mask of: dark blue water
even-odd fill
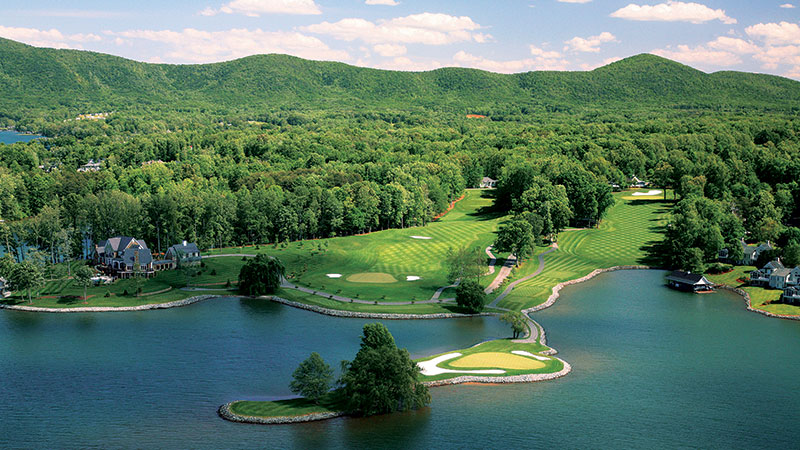
[[[0,143],[7,144],[12,144],[18,142],[28,142],[35,139],[44,137],[40,135],[26,134],[21,134],[15,131],[4,130],[0,130]]]
[[[0,311],[0,448],[532,448],[536,447],[609,448],[714,447],[719,448],[796,448],[800,435],[796,417],[800,409],[800,324],[745,312],[740,298],[726,293],[701,296],[674,292],[662,287],[663,273],[634,271],[606,274],[590,282],[564,290],[556,306],[535,315],[548,332],[549,341],[574,368],[573,373],[556,381],[510,386],[462,386],[434,388],[432,406],[422,411],[363,419],[342,419],[303,425],[260,426],[229,423],[215,417],[215,407],[233,399],[268,399],[287,395],[291,371],[312,351],[319,351],[329,363],[354,356],[363,320],[333,318],[253,300],[216,300],[174,310],[88,315],[39,315]],[[464,347],[485,338],[506,335],[506,329],[495,319],[386,322],[399,344],[418,356]]]

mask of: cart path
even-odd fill
[[[496,308],[498,303],[501,301],[519,284],[537,276],[542,273],[545,267],[545,261],[544,256],[557,250],[558,248],[557,243],[553,243],[550,249],[538,255],[538,260],[539,264],[537,270],[533,273],[509,284],[503,292],[489,304],[486,306],[489,307]]]

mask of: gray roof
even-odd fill
[[[709,285],[713,284],[705,278],[702,274],[698,274],[689,272],[678,271],[676,270],[671,273],[667,276],[667,280],[674,281],[681,283],[689,284],[694,285],[700,284]]]
[[[782,268],[778,269],[777,269],[772,272],[771,276],[778,277],[786,278],[790,275],[791,271],[790,269]]]
[[[746,255],[753,255],[756,251],[758,247],[744,245],[743,248],[743,253]]]
[[[186,254],[191,253],[199,253],[199,249],[195,243],[188,243],[185,245],[181,244],[177,244],[170,247],[174,252]]]
[[[123,262],[129,265],[134,265],[136,252],[140,253],[139,254],[139,265],[145,265],[150,264],[153,260],[150,250],[146,248],[142,249],[135,249],[131,248],[126,250],[122,256]]]
[[[763,268],[766,269],[784,269],[785,266],[778,260],[773,260],[766,264]]]
[[[111,238],[107,240],[114,252],[119,252],[123,250],[130,245],[131,241],[136,240],[140,244],[142,248],[146,249],[148,248],[146,244],[143,240],[127,236],[116,236]]]

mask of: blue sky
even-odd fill
[[[168,1],[140,0],[135,3],[91,0],[74,1],[30,0],[4,7],[0,25],[0,36],[39,46],[93,50],[148,62],[187,63],[217,62],[260,53],[286,53],[310,59],[340,61],[360,66],[404,70],[426,70],[447,66],[464,66],[505,73],[535,70],[587,70],[639,53],[655,53],[708,72],[730,70],[768,73],[800,79],[800,0],[708,0],[686,1],[664,0],[451,0],[232,0]]]

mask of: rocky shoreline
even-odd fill
[[[19,305],[0,305],[0,309],[4,309],[31,312],[60,313],[74,313],[97,312],[114,312],[137,311],[163,309],[187,306],[207,299],[223,297],[219,295],[201,295],[171,302],[150,304],[128,307],[87,307],[65,308],[48,308]]]
[[[800,316],[775,314],[770,312],[758,309],[752,307],[751,302],[751,298],[749,294],[744,290],[726,285],[718,285],[717,287],[721,289],[729,291],[737,294],[743,297],[746,304],[746,309],[752,312],[758,313],[768,317],[775,318],[790,320],[800,320]]]
[[[259,297],[269,299],[275,302],[289,306],[331,316],[339,317],[394,320],[410,320],[460,318],[499,315],[496,313],[463,314],[457,313],[414,314],[386,313],[373,313],[338,310],[297,302],[274,296]]]
[[[231,405],[236,402],[231,402],[221,406],[218,410],[218,415],[222,418],[229,421],[241,423],[262,424],[282,424],[301,423],[315,421],[325,420],[334,418],[344,416],[344,412],[315,413],[298,416],[282,416],[268,417],[246,416],[240,415],[231,411]]]

